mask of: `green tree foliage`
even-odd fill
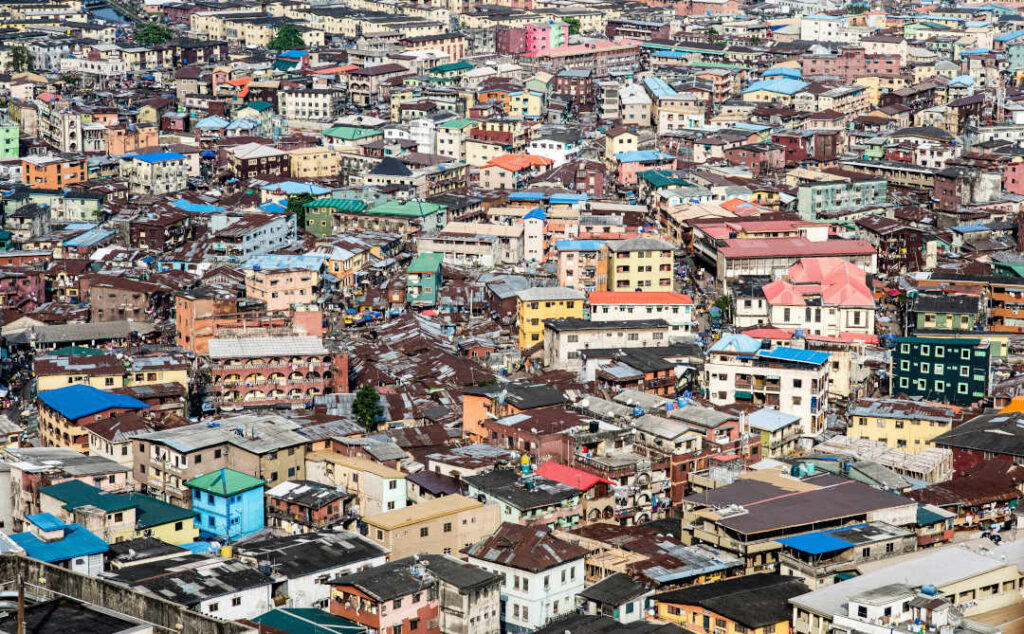
[[[26,46],[13,46],[10,52],[10,60],[8,64],[9,70],[13,72],[22,72],[32,70],[32,61],[31,54]]]
[[[380,404],[380,396],[372,385],[364,384],[359,388],[352,406],[352,411],[356,421],[371,431],[375,428],[375,422],[378,417],[383,415],[383,409]]]
[[[562,19],[569,27],[569,34],[574,35],[579,34],[581,29],[581,23],[579,19],[574,17],[567,17]]]
[[[298,29],[294,24],[286,23],[277,29],[275,36],[271,39],[268,45],[268,49],[280,51],[283,50],[302,49],[306,46]]]
[[[140,24],[135,30],[134,39],[138,43],[149,46],[160,44],[172,38],[175,32],[169,27],[158,22],[148,21]]]
[[[305,225],[305,209],[302,205],[315,199],[310,193],[294,194],[289,197],[286,212],[295,215],[297,228],[304,229]]]

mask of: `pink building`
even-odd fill
[[[739,0],[686,0],[676,3],[675,12],[677,16],[720,15],[731,15],[739,13],[740,5]]]
[[[315,290],[319,283],[319,272],[301,268],[269,269],[246,270],[246,297],[260,300],[266,302],[266,310],[273,312],[289,309],[295,304],[306,304],[315,301]]]
[[[45,302],[46,298],[45,282],[39,272],[33,269],[20,270],[10,268],[0,271],[0,305],[10,307],[16,307],[26,310],[30,310]]]
[[[501,54],[516,54],[539,53],[567,45],[569,37],[569,25],[559,20],[526,25],[521,27],[513,27],[501,26],[496,29],[496,53]],[[531,4],[530,0],[523,0]]]
[[[616,171],[618,184],[628,186],[636,185],[638,181],[638,172],[652,170],[677,170],[677,162],[674,156],[662,152],[651,150],[641,150],[639,151],[623,152],[615,154],[617,165]]]

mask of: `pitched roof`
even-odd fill
[[[148,409],[148,405],[141,401],[130,396],[103,391],[87,385],[78,384],[39,393],[38,397],[46,406],[72,421],[87,416],[115,408],[138,409]]]
[[[543,477],[572,487],[582,491],[588,491],[600,482],[615,484],[611,481],[581,470],[552,461],[548,461],[536,469],[536,473]]]
[[[266,482],[256,477],[226,468],[222,468],[216,471],[211,472],[185,482],[186,486],[224,497],[232,496],[253,489],[264,486]]]
[[[663,593],[655,596],[656,602],[699,606],[751,629],[755,629],[788,621],[793,613],[788,599],[808,592],[807,586],[798,578],[776,574],[755,574]]]
[[[469,547],[465,552],[471,558],[533,572],[539,572],[564,563],[581,559],[587,554],[586,550],[574,544],[557,538],[546,529],[526,526],[506,522],[502,524],[494,534]]]
[[[553,161],[548,158],[534,155],[512,154],[506,154],[492,159],[480,168],[485,169],[491,167],[498,167],[505,170],[515,172],[521,171],[530,167],[538,167],[551,165]]]

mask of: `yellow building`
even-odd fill
[[[613,127],[606,132],[605,152],[604,157],[606,161],[613,164],[616,163],[615,155],[624,152],[636,151],[638,148],[638,135],[631,131],[621,128],[615,128]]]
[[[155,385],[169,383],[177,383],[185,387],[189,386],[189,360],[184,354],[170,352],[139,356],[133,358],[126,372],[125,381],[125,386]]]
[[[932,438],[951,430],[962,408],[946,404],[895,398],[867,398],[857,400],[849,411],[851,423],[846,434],[852,438],[867,439],[883,443],[891,449],[899,449],[913,455],[932,446]]]
[[[67,523],[78,523],[108,543],[117,543],[141,537],[152,537],[173,545],[191,544],[198,537],[199,531],[193,520],[196,514],[192,511],[138,493],[120,494],[107,492],[78,480],[71,480],[39,489],[40,512],[52,514]]]
[[[583,318],[584,301],[586,296],[582,291],[558,287],[535,287],[520,291],[517,295],[517,315],[519,327],[519,348],[523,350],[543,344],[544,321],[548,319]]]
[[[33,369],[37,382],[37,393],[53,390],[75,384],[82,384],[103,390],[107,390],[124,386],[125,367],[123,362],[113,355],[100,354],[102,355],[57,355],[37,356],[33,363]]]
[[[509,106],[510,110],[509,115],[515,117],[539,118],[543,112],[544,102],[542,94],[531,91],[524,91],[520,93],[515,93],[510,96]]]
[[[807,587],[800,578],[778,575],[752,575],[744,577],[739,577],[667,592],[655,595],[657,620],[673,623],[695,634],[790,634],[789,614],[782,618],[783,611],[748,609],[753,597],[766,593],[784,602],[787,596],[797,596],[807,592]]]
[[[339,173],[340,153],[334,150],[320,146],[314,147],[301,148],[289,151],[291,174],[292,178],[333,178]]]
[[[673,291],[674,266],[673,245],[663,240],[651,238],[635,238],[624,240],[607,242],[608,255],[607,268],[607,288],[611,291],[639,290],[648,291]]]

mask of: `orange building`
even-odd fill
[[[118,156],[135,152],[141,149],[158,145],[158,131],[156,126],[152,124],[131,124],[108,128],[106,132],[106,142],[107,154],[111,156]]]
[[[66,186],[88,180],[88,172],[86,159],[79,155],[64,154],[66,155],[36,156],[21,157],[23,183],[37,189],[62,189]]]
[[[498,419],[534,409],[559,405],[565,401],[561,391],[550,385],[517,382],[506,384],[467,388],[463,392],[463,437],[478,442],[488,441],[489,433],[483,426],[483,421]]]
[[[323,315],[320,310],[298,307],[294,310],[268,312],[262,303],[252,302],[247,306],[240,306],[237,298],[229,294],[200,289],[179,293],[175,298],[176,344],[197,355],[209,354],[209,341],[218,336],[283,336],[294,335],[323,336]]]

